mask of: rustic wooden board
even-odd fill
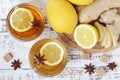
[[[99,42],[94,48],[90,49],[84,49],[82,48],[78,45],[77,44],[74,40],[73,35],[70,35],[61,33],[57,33],[60,38],[61,38],[63,42],[67,44],[69,46],[79,50],[86,53],[96,53],[107,52],[115,49],[119,47],[119,45],[115,47],[103,48],[102,49],[99,45]]]

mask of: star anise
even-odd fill
[[[111,62],[113,63],[110,63],[106,66],[109,67],[110,70],[114,70],[117,66],[115,63],[116,62]]]
[[[85,65],[85,68],[83,69],[86,69],[86,74],[88,72],[90,74],[94,73],[95,67],[95,66],[90,63],[89,65]]]
[[[40,21],[39,19],[38,21],[36,21],[32,22],[32,26],[31,27],[35,28],[39,27],[41,22]]]
[[[13,61],[11,67],[14,67],[14,70],[18,69],[16,68],[21,68],[20,64],[21,66],[21,62],[19,60],[18,58],[18,60],[14,60],[14,63]]]
[[[38,65],[39,64],[44,64],[44,61],[47,59],[45,59],[43,54],[42,57],[40,53],[37,55],[35,55],[35,59]]]

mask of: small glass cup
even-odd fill
[[[12,8],[8,14],[6,22],[7,26],[8,29],[11,35],[15,38],[22,41],[29,41],[34,39],[38,37],[43,31],[45,22],[45,18],[44,18],[43,14],[40,9],[39,9],[34,5],[30,3],[23,3],[19,4]],[[23,32],[18,32],[13,29],[10,24],[10,17],[12,13],[13,13],[15,9],[19,9],[17,8],[25,8],[29,10],[31,10],[29,11],[33,14],[34,20],[33,22],[37,22],[37,25],[34,26],[33,24],[33,26],[30,30]],[[36,26],[38,27],[35,27]]]
[[[65,68],[67,61],[67,53],[66,49],[58,40],[49,38],[45,38],[47,39],[43,39],[35,43],[32,47],[29,54],[29,61],[31,66],[34,71],[40,75],[47,76],[54,76],[58,74],[62,71],[63,71],[64,67]],[[57,65],[53,66],[49,66],[45,64],[39,64],[35,63],[35,55],[38,55],[41,47],[46,43],[48,42],[57,42],[61,47],[62,45],[63,51],[64,49],[64,53],[63,60]]]

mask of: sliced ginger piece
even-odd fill
[[[104,36],[105,33],[103,27],[105,27],[98,22],[94,22],[96,23],[94,24],[97,29],[99,33],[99,38],[98,42],[100,42],[104,39],[105,35]]]
[[[106,24],[107,30],[108,28],[110,35],[111,33],[112,38],[112,42],[113,46],[117,46],[118,45],[118,41],[120,33],[120,15],[118,14],[118,10],[116,9],[112,9],[110,10],[109,10],[103,13],[100,18],[100,21]]]
[[[105,48],[111,47],[112,45],[112,40],[113,42],[112,37],[112,36],[107,28],[105,26],[106,36],[106,41]]]

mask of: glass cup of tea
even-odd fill
[[[44,16],[41,10],[34,5],[30,3],[23,3],[19,4],[12,8],[8,14],[6,22],[7,26],[8,29],[11,35],[17,39],[23,41],[28,41],[32,40],[36,38],[42,33],[44,28],[45,20]]]
[[[56,39],[46,38],[47,39],[43,39],[35,43],[32,47],[29,54],[29,61],[31,66],[34,71],[40,75],[47,76],[54,76],[60,73],[65,68],[67,61],[67,53],[66,49],[61,42]]]

